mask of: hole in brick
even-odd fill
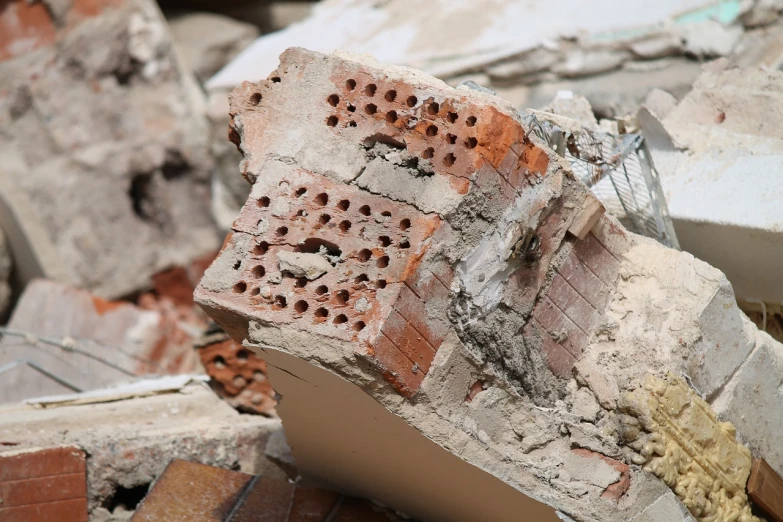
[[[437,115],[439,111],[440,108],[438,103],[437,102],[433,102],[428,105],[427,111],[429,115]]]
[[[347,105],[347,110],[352,113],[356,111],[356,107],[354,105],[350,104]]]
[[[254,267],[252,272],[253,274],[256,278],[262,278],[265,274],[265,268],[261,265],[257,265],[259,266]]]
[[[383,211],[382,213],[381,211],[381,216],[385,217],[386,218],[390,218],[392,215],[390,211]]]
[[[349,209],[350,205],[350,201],[346,200],[342,200],[337,203],[337,207],[339,210],[346,211]]]
[[[327,101],[332,107],[336,107],[338,104],[340,99],[338,95],[336,94],[331,94],[327,99]]]
[[[477,119],[475,116],[471,116],[466,119],[466,124],[468,127],[472,127],[476,125]]]
[[[354,282],[357,284],[360,284],[369,281],[367,274],[361,274],[355,278]]]
[[[415,106],[418,102],[418,100],[416,96],[412,95],[408,97],[406,101],[406,105],[411,108]]]
[[[286,235],[288,232],[288,228],[284,226],[281,226],[283,227],[279,227],[276,231],[276,234],[281,237]]]
[[[253,373],[253,377],[254,381],[261,383],[266,381],[266,377],[263,372],[259,370],[255,370]]]
[[[447,134],[447,141],[451,144],[455,144],[457,140],[457,136],[453,134]]]
[[[241,266],[242,262],[241,260],[237,260],[234,264],[233,266],[233,270],[239,270],[239,269]]]
[[[371,215],[371,209],[368,205],[364,205],[359,208],[359,211],[362,215],[367,216]]]
[[[339,246],[329,241],[319,238],[308,238],[297,245],[295,249],[297,252],[310,253],[316,254],[325,251],[327,255],[338,258],[342,255],[342,251],[340,250]]]
[[[389,90],[385,95],[385,100],[388,102],[394,102],[396,98],[397,94],[396,90]]]
[[[263,96],[259,93],[254,93],[250,98],[250,100],[253,105],[258,105],[261,101]]]
[[[331,127],[335,127],[337,125],[338,121],[338,120],[337,116],[329,116],[326,121],[327,125]]]
[[[327,204],[328,202],[328,195],[325,193],[320,193],[315,197],[315,201],[317,205],[323,206]]]
[[[364,329],[366,325],[365,324],[363,321],[358,321],[353,325],[353,329],[358,332]]]
[[[268,197],[264,196],[257,200],[257,203],[258,207],[264,208],[268,207],[270,203],[270,199]]]
[[[250,295],[254,297],[259,295],[260,293],[260,288],[256,287],[251,290]]]
[[[343,314],[339,314],[341,315],[336,316],[334,320],[333,321],[334,324],[343,324],[347,322],[348,320],[347,316]]]
[[[287,305],[287,300],[285,296],[281,295],[277,295],[274,299],[274,304],[275,308],[280,309],[284,309]]]
[[[237,359],[241,362],[246,362],[248,359],[250,354],[248,350],[243,349],[239,349],[241,350],[238,350],[236,355]]]
[[[387,281],[383,279],[381,279],[377,281],[376,284],[379,289],[383,289],[386,288],[387,284]]]
[[[348,79],[345,84],[348,91],[351,91],[355,89],[356,85],[356,81],[353,79]]]
[[[378,87],[374,84],[368,84],[365,89],[365,94],[370,97],[373,97]]]
[[[295,285],[298,288],[302,288],[306,287],[308,280],[304,277],[299,277],[301,278],[297,278]]]
[[[309,305],[306,300],[305,302],[304,300],[300,300],[295,303],[294,308],[296,312],[301,314],[305,312],[306,312],[309,307]]]
[[[242,281],[240,281],[234,285],[233,290],[236,293],[243,293],[247,290],[247,286],[246,282]]]
[[[336,293],[336,299],[339,305],[344,305],[348,302],[349,298],[349,292],[346,290],[341,290]]]
[[[390,237],[386,236],[380,236],[379,239],[380,243],[383,247],[387,247],[391,244],[391,240]]]
[[[470,137],[466,140],[465,145],[468,149],[472,149],[476,147],[477,145],[477,139],[473,137]]]
[[[307,188],[303,187],[299,187],[295,192],[296,197],[301,197],[305,195],[307,191]]]
[[[369,115],[374,115],[377,111],[377,107],[376,105],[371,103],[372,104],[367,104],[365,108],[365,112]]]
[[[403,249],[407,249],[410,247],[410,243],[408,239],[404,239],[400,242],[399,247]]]
[[[376,264],[378,268],[384,268],[388,267],[390,259],[388,256],[382,256],[377,260]]]
[[[246,380],[240,375],[236,375],[233,379],[232,381],[233,385],[237,388],[244,388],[247,384]]]
[[[327,214],[322,214],[319,219],[319,223],[323,225],[327,224],[331,219],[331,216]]]
[[[456,156],[452,153],[448,153],[444,158],[444,165],[445,165],[449,167],[453,165],[454,164],[456,160]]]
[[[339,228],[342,232],[346,232],[350,229],[352,225],[350,221],[346,220],[344,220],[339,224]]]
[[[455,112],[448,112],[447,117],[447,118],[450,123],[454,123],[456,122],[458,118],[458,114]]]
[[[365,262],[369,261],[372,255],[372,252],[368,249],[362,249],[358,254],[358,258],[360,262]]]
[[[317,319],[321,320],[325,320],[328,316],[329,312],[326,308],[321,307],[316,310],[314,314]]]
[[[351,120],[348,125],[350,126],[348,127],[353,127],[353,128],[357,127],[357,123],[355,121]]]
[[[436,125],[429,125],[426,130],[426,135],[431,137],[436,135],[438,131],[438,129]]]
[[[297,210],[296,217],[305,217],[306,215],[306,211],[303,209]]]
[[[268,251],[269,245],[267,242],[262,242],[256,245],[255,244],[253,251],[255,255],[263,255]]]
[[[328,294],[328,287],[325,285],[321,285],[316,288],[315,293],[318,295],[325,295],[327,292]]]
[[[224,369],[226,366],[226,362],[225,360],[222,356],[218,355],[212,361],[213,364],[216,369]]]
[[[431,159],[434,155],[434,148],[430,147],[426,149],[423,151],[422,156],[425,159]]]
[[[400,221],[400,229],[404,231],[409,229],[411,226],[411,221],[407,218]]]
[[[390,110],[386,115],[386,121],[389,123],[395,123],[398,117],[396,111],[392,110]]]
[[[274,83],[279,83],[281,82],[281,78],[276,76],[274,77],[272,77],[271,80]]]

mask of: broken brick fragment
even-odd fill
[[[216,332],[205,336],[195,345],[201,361],[207,373],[212,378],[216,392],[234,407],[242,411],[270,415],[274,415],[275,398],[273,389],[268,380],[265,361],[255,353],[243,347],[223,332]]]

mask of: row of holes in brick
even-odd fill
[[[450,167],[457,161],[454,152],[449,152],[444,155],[442,161],[445,166]],[[433,117],[440,112],[440,105],[436,102],[430,102],[427,106],[427,113]],[[440,130],[434,122],[426,128],[425,134],[430,137],[436,136]],[[474,149],[477,145],[477,139],[469,136],[462,144],[468,149]],[[386,121],[393,124],[399,116],[395,110],[389,110],[386,115]],[[336,108],[340,101],[339,95],[333,94],[327,98],[327,103]],[[369,84],[365,89],[365,94],[370,97],[374,96],[377,89],[376,84]],[[421,155],[423,159],[432,159],[435,153],[434,148],[428,147]],[[339,117],[335,115],[330,115],[326,122],[328,126],[335,127],[339,122]],[[396,90],[389,90],[384,97],[387,102],[394,102],[397,95]],[[365,106],[365,113],[372,115],[377,112],[377,105],[370,103]],[[417,96],[409,96],[406,101],[406,105],[410,108],[415,107],[418,102]],[[458,114],[454,112],[447,112],[446,119],[451,123],[455,123],[458,118]],[[477,119],[474,115],[466,118],[466,126],[471,127],[476,125]],[[457,141],[457,135],[447,133],[447,142],[453,146]],[[346,84],[347,91],[353,91],[356,87],[356,81],[348,80]],[[356,106],[346,102],[348,112],[355,112]],[[356,127],[356,122],[352,120],[348,123],[352,127]]]
[[[329,199],[327,193],[321,193],[316,196],[314,200],[317,205],[323,207],[327,205]],[[269,197],[263,196],[257,200],[257,206],[261,208],[268,208],[271,202]],[[350,201],[345,199],[337,202],[336,209],[343,211],[347,211],[350,207]],[[353,226],[350,220],[342,220],[339,225],[339,229],[343,232],[347,232]],[[411,220],[406,218],[399,221],[399,228],[403,231],[407,231],[411,226]],[[359,209],[359,213],[365,216],[370,216],[372,212],[370,205],[362,205]],[[327,214],[322,214],[319,218],[319,223],[323,225],[331,221],[331,215]],[[285,236],[288,232],[288,228],[283,226],[276,229],[276,235],[281,236]],[[306,189],[303,187],[296,191],[297,196],[301,197],[306,193]],[[392,218],[391,212],[385,211],[380,214],[384,217]],[[305,211],[300,209],[297,213],[296,217],[303,217]]]

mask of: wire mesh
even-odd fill
[[[617,218],[628,228],[637,233],[654,239],[667,246],[679,249],[679,245],[676,237],[658,176],[643,137],[635,134],[616,135],[583,128],[577,131],[564,131],[552,122],[541,120],[530,114],[526,119],[527,127],[569,162],[575,175],[589,187],[606,208],[607,212]]]

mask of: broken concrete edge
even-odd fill
[[[116,516],[132,511],[134,506],[123,506],[125,496],[141,498],[138,491],[146,491],[162,472],[171,459],[180,459],[286,480],[286,475],[265,454],[267,443],[275,433],[282,438],[282,427],[279,420],[256,415],[242,415],[224,403],[202,382],[191,382],[176,389],[145,396],[92,398],[91,402],[58,403],[44,409],[32,405],[18,404],[0,407],[0,436],[5,448],[0,453],[0,458],[33,452],[40,448],[75,447],[86,454],[86,492],[85,509],[97,520],[111,519],[113,506],[117,507]],[[281,451],[280,458],[287,460],[292,471],[294,462]]]
[[[607,215],[567,231],[590,206],[586,190],[548,148],[527,138],[513,110],[484,93],[450,89],[417,73],[345,55],[328,57],[292,48],[270,80],[240,86],[232,96],[233,139],[245,153],[242,172],[255,186],[220,254],[196,292],[197,302],[236,339],[265,354],[277,391],[284,397],[309,384],[303,360],[360,387],[368,396],[443,449],[525,493],[580,520],[626,520],[642,513],[660,497],[649,495],[657,480],[637,467],[650,459],[628,445],[627,415],[617,409],[625,394],[641,387],[647,375],[686,375],[708,398],[720,390],[752,350],[752,331],[737,308],[726,276],[703,262],[628,233]],[[320,244],[340,261],[314,282],[274,270],[277,250],[317,251]],[[395,213],[413,230],[403,256],[396,253]],[[518,219],[530,227],[507,245],[490,243]],[[322,469],[311,448],[293,445],[302,470]],[[578,473],[580,459],[605,464],[599,477]],[[720,502],[700,507],[684,496],[691,510],[707,517],[724,508]],[[502,265],[504,247],[522,259],[506,272]],[[746,510],[746,499],[731,485],[733,509]],[[734,459],[750,458],[741,445],[728,445]],[[444,180],[461,189],[441,199]],[[370,302],[373,316],[346,304]],[[634,436],[645,440],[661,436],[651,428]],[[742,468],[735,469],[731,484],[743,483]],[[687,428],[689,419],[675,415],[671,422]],[[429,229],[427,218],[435,213],[441,220]],[[396,500],[420,510],[413,498]],[[384,492],[365,491],[366,495],[383,500]],[[369,260],[384,260],[376,269],[365,264]],[[708,466],[709,480],[723,480]],[[378,237],[382,247],[364,245]],[[462,117],[468,129],[452,125]],[[489,281],[502,295],[486,290]],[[327,444],[324,453],[342,451]],[[349,475],[331,478],[352,483]],[[296,129],[296,141],[285,134]],[[350,231],[364,227],[358,238]]]

